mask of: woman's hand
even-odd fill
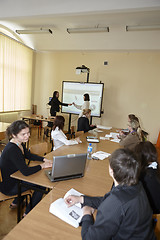
[[[92,215],[94,212],[94,208],[88,206],[84,206],[83,209],[83,216],[86,215]]]
[[[82,196],[69,195],[69,196],[64,199],[64,200],[68,207],[70,207],[76,204],[77,203],[83,203],[84,201],[84,197]]]
[[[82,142],[78,136],[77,138],[74,139],[79,143],[83,143]]]
[[[40,164],[41,168],[44,169],[52,167],[52,163],[48,162],[43,162],[45,163]]]

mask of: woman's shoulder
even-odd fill
[[[8,142],[3,151],[1,156],[4,157],[2,156],[7,154],[8,155],[13,153],[14,152],[18,151],[18,149],[17,145],[11,142]]]
[[[58,127],[57,126],[54,130],[53,129],[51,133],[52,135],[53,136],[60,134],[61,130],[60,131]]]

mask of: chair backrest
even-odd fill
[[[158,148],[160,148],[160,132],[159,132],[156,144],[157,149]]]
[[[30,146],[30,152],[37,155],[42,156],[46,155],[49,151],[50,153],[49,147],[47,142],[42,142],[44,143],[40,143]]]
[[[85,131],[77,131],[79,132],[75,132],[75,137],[77,137],[81,136],[84,132]]]
[[[2,178],[1,169],[0,170],[0,182],[2,182]]]

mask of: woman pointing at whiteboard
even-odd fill
[[[83,113],[84,108],[85,109],[89,109],[90,107],[90,97],[88,93],[86,93],[82,96],[84,97],[84,101],[83,105],[78,105],[73,102],[73,104],[76,108],[81,110],[80,115],[79,113],[79,118],[82,117]]]

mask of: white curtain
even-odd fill
[[[33,51],[27,47],[16,41],[0,33],[0,112],[16,111],[23,110],[29,110],[31,107],[31,95],[32,73],[32,69]]]

